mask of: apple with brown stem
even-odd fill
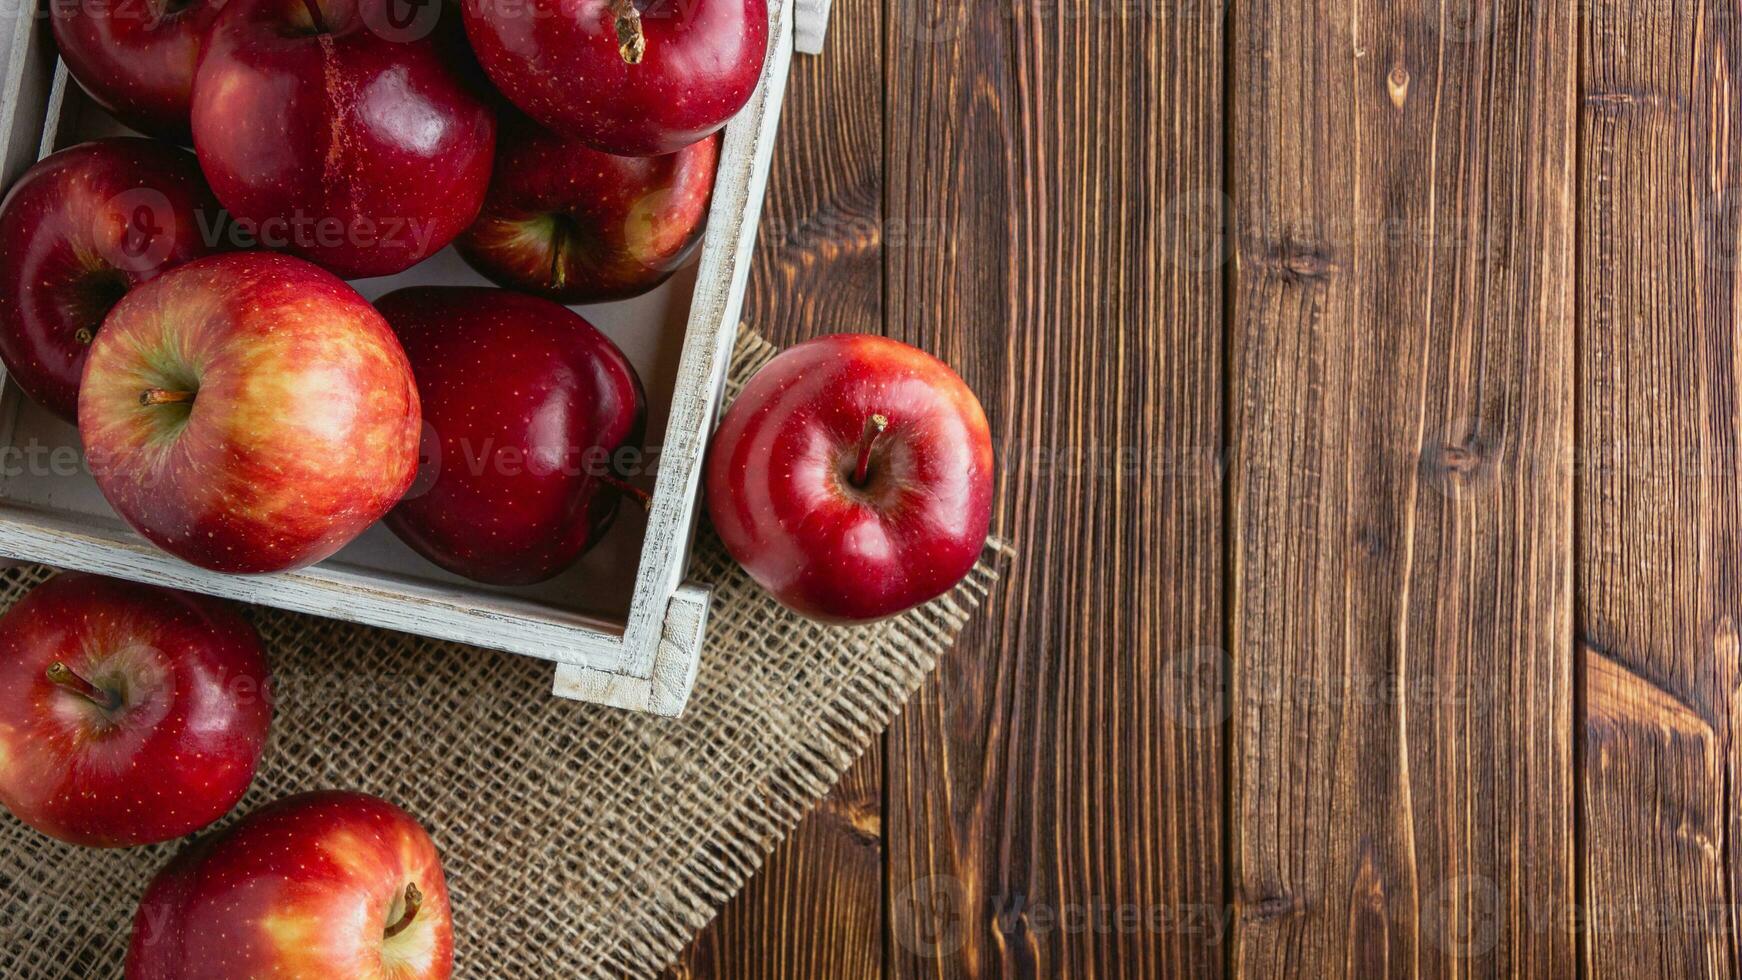
[[[466,29],[479,61],[499,90],[516,106],[544,126],[608,153],[645,156],[672,153],[719,130],[746,105],[761,76],[769,42],[767,0],[463,0]]]
[[[453,943],[448,891],[434,842],[414,818],[394,804],[362,793],[329,791],[284,798],[251,814],[216,838],[199,842],[170,863],[149,885],[137,911],[126,963],[126,980],[233,980],[240,977],[327,978],[395,978],[399,980],[444,980],[452,974]]]
[[[227,814],[251,784],[267,734],[271,714],[267,660],[258,634],[235,610],[218,599],[70,572],[36,587],[0,619],[0,802],[26,823],[49,836],[79,845],[112,847],[164,842],[199,830]]]
[[[131,292],[111,313],[91,350],[80,395],[79,424],[92,472],[107,501],[143,536],[184,560],[217,571],[247,575],[294,569],[326,559],[385,515],[403,496],[415,475],[422,416],[410,364],[386,320],[348,284],[308,262],[271,252],[216,255],[182,266]]]
[[[803,343],[780,354],[749,382],[720,425],[711,447],[705,471],[709,514],[726,548],[756,581],[791,609],[821,621],[851,623],[889,617],[945,593],[971,571],[987,539],[991,517],[993,455],[987,423],[979,401],[955,372],[929,354],[889,338],[835,334]]]

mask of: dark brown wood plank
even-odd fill
[[[1232,52],[1234,194],[1239,221],[1238,282],[1231,335],[1233,561],[1235,966],[1243,977],[1570,976],[1577,960],[1568,914],[1574,893],[1572,538],[1576,4],[1308,1],[1240,5]]]
[[[712,923],[696,938],[678,966],[667,973],[669,980],[766,978],[868,980],[884,976],[882,912],[881,751],[862,759]]]
[[[882,11],[877,4],[840,3],[835,6],[823,54],[795,57],[743,316],[777,344],[786,345],[826,332],[883,332],[883,64]],[[882,755],[880,742],[778,849],[765,866],[690,947],[672,977],[871,980],[884,975],[882,803]]]
[[[996,527],[1020,549],[1006,583],[888,738],[889,947],[896,977],[1183,977],[1221,974],[1222,724],[1216,690],[1222,668],[1221,491],[1214,466],[1221,433],[1221,264],[1218,260],[1222,22],[1220,5],[917,4],[889,2],[888,216],[910,239],[885,245],[890,332],[952,362],[986,402],[1001,459]]]
[[[1583,933],[1589,977],[1733,977],[1736,973],[1733,839],[1740,826],[1733,798],[1738,755],[1731,726],[1739,682],[1737,622],[1742,615],[1742,515],[1738,501],[1737,217],[1742,200],[1742,170],[1737,151],[1739,37],[1734,4],[1608,0],[1588,7],[1583,36],[1580,281],[1581,374],[1578,605],[1583,690],[1585,908],[1594,926]]]

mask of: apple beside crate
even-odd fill
[[[657,474],[646,515],[626,500],[610,532],[576,567],[547,583],[525,588],[489,587],[449,574],[423,559],[379,524],[330,560],[302,571],[264,576],[227,576],[198,569],[154,548],[130,529],[107,505],[82,463],[78,431],[37,406],[0,372],[0,557],[125,578],[555,661],[556,695],[670,716],[681,713],[694,683],[711,601],[709,589],[684,581],[700,507],[701,462],[723,394],[793,49],[820,51],[829,0],[770,0],[770,49],[759,86],[744,110],[727,128],[700,260],[648,295],[624,302],[576,308],[621,346],[640,374],[648,394],[648,468]],[[6,188],[41,156],[88,140],[126,132],[83,94],[56,55],[47,16],[19,16],[5,62],[0,134]],[[370,300],[409,284],[490,285],[449,249],[403,274],[353,283]]]

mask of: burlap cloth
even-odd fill
[[[665,968],[888,723],[951,643],[994,583],[1003,548],[992,543],[979,567],[951,594],[895,620],[856,629],[823,628],[788,613],[766,597],[705,534],[691,576],[717,588],[709,635],[694,695],[682,719],[663,719],[554,699],[551,666],[545,662],[266,609],[251,612],[273,654],[278,711],[261,771],[237,815],[288,793],[321,788],[360,789],[396,801],[422,820],[442,851],[453,899],[457,977],[646,977]],[[0,978],[119,977],[135,903],[149,878],[178,844],[109,852],[79,849],[42,837],[0,811]],[[728,397],[775,351],[747,331],[735,350]],[[6,608],[50,571],[28,566],[0,573],[0,607]]]

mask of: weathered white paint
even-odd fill
[[[15,4],[12,8],[14,17],[6,61],[3,96],[0,100],[0,140],[5,140],[0,155],[0,177],[8,188],[35,160],[38,142],[45,118],[46,105],[57,62],[46,17],[38,13],[34,4]]]
[[[647,678],[564,664],[557,668],[554,692],[563,697],[674,717],[681,714],[694,684],[700,660],[694,653],[703,642],[710,603],[710,591],[691,585],[683,585],[675,592],[667,610],[667,616],[652,668]]]
[[[649,677],[664,628],[666,602],[679,585],[687,567],[700,503],[700,480],[707,439],[715,426],[739,320],[792,52],[791,3],[778,0],[771,9],[771,50],[761,83],[744,111],[743,124],[730,127],[725,141],[710,216],[710,234],[701,259],[690,325],[670,414],[644,549],[626,632],[626,645],[631,653],[627,673]]]
[[[711,596],[707,589],[682,583],[700,504],[700,470],[707,437],[715,422],[742,303],[794,41],[793,0],[774,0],[770,9],[771,50],[760,85],[743,113],[728,128],[680,361],[628,620],[615,622],[488,589],[330,562],[297,572],[268,576],[224,576],[190,566],[151,547],[110,514],[93,513],[88,504],[58,506],[54,492],[33,493],[31,505],[0,496],[0,560],[19,558],[539,657],[559,664],[554,691],[561,696],[667,715],[680,714],[694,683]],[[24,15],[17,19],[5,67],[0,127],[7,184],[56,143],[70,81],[54,53],[46,18]],[[9,444],[17,433],[22,398],[0,373],[0,445]]]
[[[814,55],[821,53],[825,40],[833,0],[795,0],[795,50],[800,53]]]

